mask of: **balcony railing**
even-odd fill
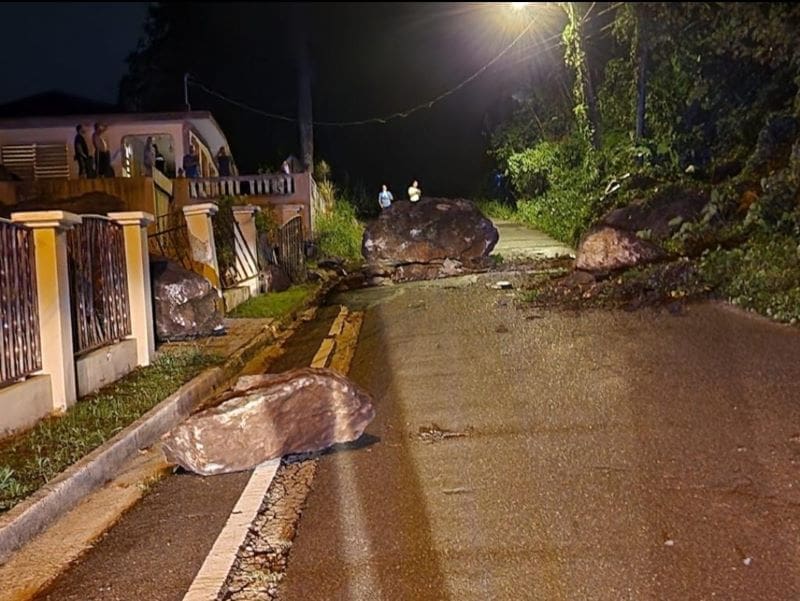
[[[259,175],[203,178],[193,178],[189,180],[189,190],[191,198],[216,198],[222,196],[272,196],[291,195],[295,193],[295,182],[292,174],[263,174]]]

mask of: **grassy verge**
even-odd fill
[[[206,368],[221,363],[222,358],[195,350],[181,349],[162,354],[149,366],[135,371],[97,393],[82,399],[63,416],[45,419],[30,430],[0,442],[0,512],[8,510],[72,464],[125,428]]]
[[[235,308],[228,316],[232,318],[270,318],[281,319],[304,307],[317,291],[318,286],[307,284],[299,286],[294,286],[283,292],[274,292],[253,297]]]

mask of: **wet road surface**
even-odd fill
[[[293,546],[280,597],[283,601],[392,600],[777,600],[800,599],[800,361],[800,333],[715,305],[692,305],[682,317],[653,311],[625,312],[542,313],[514,308],[509,292],[487,290],[483,281],[461,289],[454,281],[354,292],[341,299],[353,309],[368,308],[350,375],[375,395],[378,415],[359,446],[324,455]]]

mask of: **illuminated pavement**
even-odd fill
[[[352,308],[369,307],[350,375],[375,394],[378,414],[364,446],[324,455],[295,540],[280,597],[283,601],[384,600],[701,600],[783,600],[800,598],[800,394],[800,333],[714,305],[690,306],[685,316],[639,312],[534,313],[514,308],[510,292],[489,291],[482,281],[459,288],[453,281],[363,291],[342,297]],[[419,430],[434,425],[465,436],[430,442]]]
[[[500,231],[500,239],[492,254],[499,254],[506,260],[523,259],[552,258],[566,255],[574,257],[576,252],[564,244],[555,240],[543,232],[531,229],[516,223],[494,220],[495,225]]]

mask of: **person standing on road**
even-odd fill
[[[388,189],[388,185],[384,184],[381,191],[378,196],[378,201],[381,208],[384,209],[388,208],[391,206],[393,199],[392,193]]]
[[[416,202],[420,200],[421,196],[421,190],[419,187],[418,181],[414,180],[411,185],[408,189],[408,194],[410,202]]]

